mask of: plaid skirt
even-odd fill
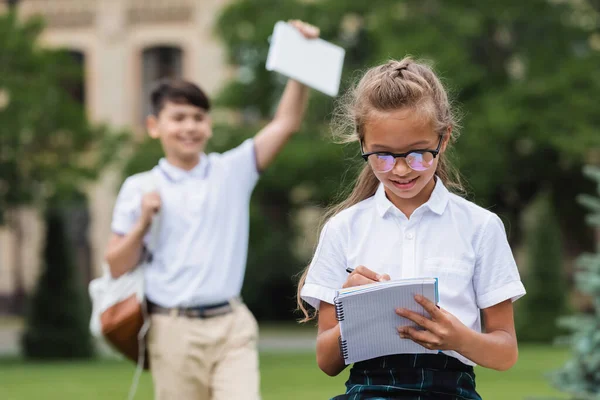
[[[391,399],[414,400],[482,400],[475,388],[475,375],[472,367],[461,362],[456,358],[441,353],[437,354],[407,354],[387,356],[361,362],[354,364],[350,372],[350,376],[346,384],[346,393],[335,397],[330,400],[386,400]]]

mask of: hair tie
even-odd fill
[[[404,65],[404,66],[399,67],[395,69],[397,73],[397,75],[399,78],[402,74],[402,71],[408,69],[408,65]]]

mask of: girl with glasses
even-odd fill
[[[474,365],[505,371],[514,365],[518,355],[512,303],[525,293],[502,223],[498,216],[458,196],[463,192],[458,172],[450,165],[446,153],[458,134],[458,119],[444,87],[429,65],[406,58],[400,61],[391,61],[369,70],[341,102],[335,124],[344,141],[355,141],[366,164],[347,199],[329,210],[313,260],[300,279],[298,291],[298,304],[307,320],[318,317],[317,363],[324,372],[332,376],[337,375],[346,367],[339,346],[340,328],[335,314],[334,299],[337,289],[402,278],[437,277],[439,284],[439,307],[425,299],[415,298],[429,314],[428,319],[399,307],[392,315],[409,319],[421,326],[420,330],[398,325],[398,340],[411,340],[430,350],[438,350],[438,354],[396,354],[355,363],[351,368],[345,392],[334,399],[480,399],[475,383]],[[310,314],[304,302],[315,310]]]

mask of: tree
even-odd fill
[[[19,216],[19,209],[24,206],[32,206],[42,208],[47,198],[55,195],[69,197],[86,182],[95,178],[108,162],[118,156],[118,150],[124,139],[124,134],[114,134],[105,127],[94,127],[88,123],[83,105],[72,98],[67,89],[74,82],[80,81],[82,72],[65,51],[41,48],[37,42],[44,25],[40,19],[31,19],[20,23],[15,10],[0,15],[0,118],[0,224],[8,224],[15,237],[16,255],[14,280],[16,305],[14,311],[18,311],[24,297],[24,289],[20,271],[24,269],[19,255],[24,231]]]
[[[586,149],[600,146],[600,137],[595,131],[599,121],[595,99],[600,91],[600,53],[594,49],[597,27],[584,21],[598,14],[591,1],[565,2],[507,0],[493,4],[468,0],[448,2],[415,0],[375,0],[367,2],[336,0],[313,1],[239,0],[229,4],[218,19],[216,31],[225,44],[229,63],[237,68],[237,73],[216,98],[215,106],[238,111],[242,120],[214,130],[213,150],[223,144],[232,145],[260,129],[272,115],[286,80],[265,68],[270,36],[276,21],[296,18],[305,20],[321,27],[322,37],[344,47],[346,51],[342,81],[342,92],[367,67],[408,54],[433,61],[464,111],[462,135],[456,147],[454,157],[471,188],[471,198],[509,219],[512,228],[509,239],[514,246],[521,243],[520,212],[543,190],[549,190],[561,229],[565,230],[565,248],[570,255],[592,246],[586,231],[582,232],[577,223],[583,219],[583,210],[564,187],[566,181],[575,191],[584,192],[590,184],[580,174]],[[303,128],[263,176],[253,196],[251,238],[244,298],[258,300],[263,290],[293,295],[293,276],[308,262],[306,255],[296,254],[295,242],[306,239],[295,225],[295,217],[307,206],[324,206],[332,202],[338,192],[349,188],[360,161],[358,146],[341,147],[331,144],[328,127],[334,103],[331,98],[314,92]],[[273,310],[272,304],[250,303],[254,310]],[[278,304],[282,310],[294,308],[291,302]]]
[[[599,28],[584,21],[592,15],[599,15],[592,2],[506,1],[492,5],[471,0],[448,2],[413,0],[378,0],[366,2],[331,0],[317,2],[261,0],[231,2],[218,20],[217,31],[226,44],[230,63],[238,67],[238,74],[221,92],[217,104],[223,107],[240,110],[247,116],[240,129],[258,128],[271,114],[285,81],[264,69],[269,37],[276,21],[299,18],[320,26],[323,38],[343,46],[346,50],[341,91],[360,75],[358,71],[392,58],[400,58],[407,55],[433,60],[464,112],[462,135],[455,150],[454,158],[470,186],[470,198],[508,218],[512,227],[509,238],[513,245],[521,244],[520,212],[543,190],[549,190],[561,229],[565,230],[565,248],[571,255],[591,246],[588,234],[578,229],[577,222],[583,220],[583,210],[563,187],[566,181],[576,190],[585,191],[589,186],[580,173],[586,149],[600,146],[600,137],[595,131],[599,121],[595,99],[600,91],[599,53],[593,46]],[[299,234],[287,218],[306,204],[329,204],[340,185],[336,180],[348,167],[354,172],[358,153],[357,147],[347,147],[343,157],[331,156],[327,162],[319,163],[310,157],[285,160],[290,170],[299,171],[299,181],[287,180],[283,171],[270,170],[264,175],[278,181],[278,196],[254,197],[254,206],[267,203],[281,211],[277,222],[288,226],[294,236]],[[333,105],[331,98],[314,94],[302,133],[289,146],[290,151],[304,139],[312,141],[311,149],[328,146],[328,125]],[[300,183],[323,189],[307,196],[301,204],[289,205],[289,196]],[[305,177],[307,159],[317,173]],[[300,268],[307,260],[294,260],[289,268]],[[266,192],[273,189],[264,182],[259,187]],[[274,224],[272,213],[268,224]],[[353,176],[350,172],[346,186]]]
[[[568,291],[562,246],[561,234],[551,200],[547,193],[541,193],[532,206],[531,224],[525,235],[525,248],[527,256],[525,283],[527,294],[518,305],[517,318],[519,322],[517,330],[519,341],[551,343],[561,332],[556,322],[557,318],[565,314],[567,305]]]
[[[593,93],[600,93],[599,53],[591,47],[597,27],[582,23],[582,16],[599,14],[589,2],[508,1],[493,5],[469,0],[450,2],[411,0],[380,0],[365,2],[330,0],[315,2],[289,1],[283,5],[274,0],[247,0],[232,3],[219,18],[217,30],[227,46],[230,63],[239,67],[239,74],[224,89],[218,99],[219,106],[241,110],[247,116],[242,128],[259,127],[272,113],[284,80],[264,69],[270,34],[276,21],[299,18],[318,25],[324,38],[346,48],[342,85],[342,91],[366,68],[390,58],[400,58],[407,54],[433,60],[464,111],[463,133],[455,150],[455,159],[470,185],[472,198],[508,218],[511,224],[510,240],[513,245],[521,243],[520,213],[539,192],[549,188],[561,227],[567,231],[565,248],[572,253],[591,246],[588,236],[576,226],[583,218],[583,211],[564,188],[565,180],[582,192],[589,185],[581,176],[582,155],[588,148],[600,145],[600,137],[594,132],[599,120]],[[331,156],[327,162],[320,163],[311,157],[286,159],[282,172],[280,164],[266,172],[265,178],[272,174],[277,196],[268,196],[274,188],[263,182],[257,188],[253,204],[259,210],[266,205],[283,211],[277,217],[271,213],[267,218],[269,225],[287,226],[292,236],[299,234],[288,217],[307,204],[328,204],[341,186],[337,179],[350,164],[353,172],[358,153],[356,147],[347,147],[342,157]],[[328,125],[333,104],[330,98],[316,94],[312,101],[302,133],[289,145],[290,153],[305,139],[312,142],[311,150],[329,148]],[[299,204],[290,204],[289,198],[299,184],[323,189],[311,193]],[[305,264],[307,260],[295,258],[285,263],[291,272]],[[284,175],[291,170],[300,172],[291,180]],[[248,268],[257,271],[266,266],[254,266],[250,258]],[[306,172],[308,159],[315,173]],[[267,264],[282,264],[273,258]],[[259,189],[268,194],[261,199]],[[353,176],[350,172],[346,187]]]
[[[600,242],[597,242],[596,253],[585,253],[577,259],[576,286],[583,293],[589,296],[590,302],[590,309],[562,320],[562,324],[573,332],[570,338],[572,358],[554,375],[554,382],[559,389],[572,395],[575,400],[596,399],[600,394],[600,334]],[[600,168],[588,166],[585,170],[585,174],[596,182],[598,198],[590,195],[582,195],[577,199],[592,212],[587,219],[588,223],[600,233]]]
[[[83,290],[76,268],[73,262],[73,249],[68,239],[64,224],[66,210],[52,204],[46,212],[46,238],[42,273],[28,311],[27,328],[22,338],[22,346],[25,357],[35,359],[57,359],[84,358],[93,356],[93,344],[89,329],[89,311],[87,295]]]

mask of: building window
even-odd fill
[[[151,112],[149,97],[150,92],[157,81],[163,78],[178,78],[182,77],[183,71],[182,65],[183,53],[181,49],[174,47],[161,46],[149,48],[143,51],[142,94],[142,122]]]
[[[85,57],[84,53],[77,51],[70,50],[68,53],[71,58],[76,66],[77,67],[78,75],[68,81],[63,83],[63,86],[75,101],[82,105],[85,105]]]

